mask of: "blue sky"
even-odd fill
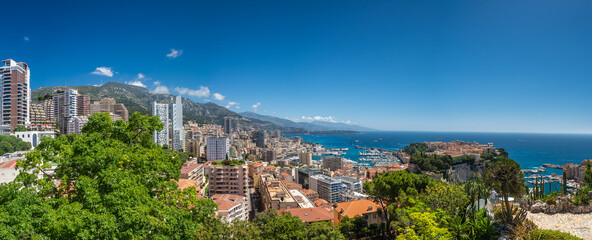
[[[180,94],[199,102],[211,101],[237,112],[257,110],[258,113],[300,120],[314,118],[353,123],[384,130],[511,132],[549,132],[592,133],[592,1],[575,1],[185,1],[71,1],[11,1],[3,4],[3,30],[0,36],[0,58],[27,62],[32,70],[32,89],[46,86],[101,84],[109,81],[140,82],[150,90]]]

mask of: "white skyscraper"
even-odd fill
[[[12,59],[2,60],[4,66],[0,66],[0,84],[3,90],[0,94],[0,100],[2,104],[2,109],[0,112],[0,126],[13,129],[20,125],[26,125],[30,124],[30,104],[31,100],[30,79],[30,70],[27,64],[23,62],[16,62]]]
[[[172,104],[172,151],[178,151],[184,149],[183,144],[184,144],[183,123],[183,116],[182,97],[178,95],[174,104]]]
[[[78,91],[74,89],[63,89],[65,90],[60,90],[53,94],[53,103],[55,119],[58,124],[61,134],[68,134],[75,132],[69,130],[70,125],[69,123],[72,118],[77,116],[77,101]]]
[[[229,141],[227,137],[222,137],[216,136],[218,137],[211,137],[207,138],[207,146],[206,144],[207,152],[207,160],[210,161],[216,161],[225,160],[229,152]]]
[[[169,124],[168,126],[169,117],[168,104],[161,104],[154,102],[153,101],[153,106],[152,110],[153,116],[157,116],[159,119],[164,125],[163,129],[160,131],[154,131],[153,137],[154,143],[158,144],[162,146],[166,144],[167,146],[169,143]]]

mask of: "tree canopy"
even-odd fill
[[[0,155],[2,155],[6,153],[13,153],[11,152],[30,150],[31,148],[31,144],[27,142],[22,141],[20,138],[14,136],[10,136],[0,135]]]
[[[502,157],[502,158],[491,163],[486,171],[484,175],[486,181],[490,188],[494,190],[503,197],[505,208],[501,208],[504,212],[505,221],[509,223],[513,222],[513,215],[511,207],[509,203],[509,197],[513,197],[520,198],[525,192],[525,183],[520,166],[515,160]]]
[[[180,191],[173,179],[178,179],[182,162],[174,153],[166,152],[159,146],[152,143],[151,133],[162,128],[163,124],[155,117],[149,117],[134,113],[128,122],[111,120],[107,113],[93,114],[79,135],[64,135],[44,141],[22,161],[16,165],[23,171],[13,183],[0,186],[0,233],[8,238],[93,239],[117,238],[122,239],[169,238],[180,239],[192,239],[197,236],[199,227],[208,219],[213,217],[216,205],[213,201],[198,198],[194,187]],[[56,166],[52,174],[44,174],[43,179],[36,179],[36,173],[48,173],[52,166]]]

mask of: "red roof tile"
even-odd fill
[[[332,221],[334,218],[334,216],[331,209],[326,208],[322,207],[316,207],[314,208],[300,208],[281,210],[278,211],[278,214],[281,214],[285,212],[289,213],[293,216],[300,218],[304,222],[311,222],[328,221]]]

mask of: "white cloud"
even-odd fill
[[[303,116],[299,119],[292,119],[285,117],[288,119],[294,121],[304,122],[319,121],[335,123],[342,123],[350,125],[356,124],[355,123],[349,120],[343,121],[339,120],[332,116],[326,116],[328,117],[320,116]]]
[[[29,42],[30,40],[31,39],[27,36],[24,36],[24,41],[25,41]]]
[[[141,80],[146,78],[144,74],[140,73],[138,73],[136,79],[131,81],[127,81],[126,84],[140,87],[147,88],[146,86]]]
[[[159,81],[155,81],[153,84],[157,86],[160,86],[161,83]]]
[[[157,86],[152,92],[152,93],[161,94],[169,94],[169,90],[168,87],[164,86]]]
[[[258,111],[258,109],[261,105],[261,103],[259,102],[255,103],[257,104],[252,105],[253,110],[256,112]]]
[[[225,95],[224,97],[223,95],[219,93],[215,93],[212,95],[215,100],[222,101],[225,99]]]
[[[303,121],[320,121],[336,123],[337,122],[333,116],[324,117],[320,116],[308,117],[310,116],[302,116],[301,119]]]
[[[240,109],[239,103],[238,102],[230,101],[229,101],[225,107],[228,108],[230,108],[234,106],[236,109]]]
[[[176,58],[182,55],[183,51],[184,50],[171,49],[170,54],[169,52],[166,56],[169,58],[175,59]]]
[[[126,82],[126,84],[140,87],[146,88],[146,84],[145,86],[141,81],[128,81],[130,82]]]
[[[91,72],[91,74],[98,75],[102,76],[113,77],[114,74],[110,67],[97,67],[95,71]]]
[[[208,87],[200,86],[200,88],[196,90],[182,87],[175,87],[174,90],[175,91],[182,95],[186,95],[193,96],[201,98],[208,97],[210,96],[210,91]]]

